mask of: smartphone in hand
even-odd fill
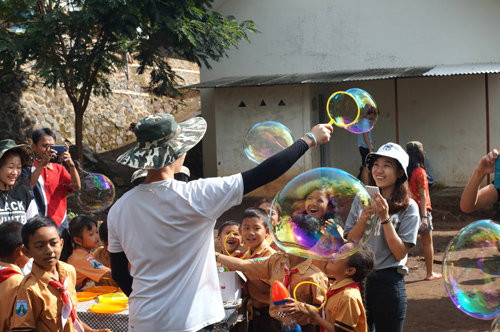
[[[496,158],[495,164],[494,181],[494,186],[496,189],[500,189],[500,156]]]
[[[380,192],[379,187],[375,186],[365,186],[365,187],[367,191],[370,195],[372,197],[373,197],[377,196]]]
[[[67,151],[67,149],[65,145],[54,145],[50,148],[55,151],[56,151],[56,156],[51,160],[57,162],[62,154],[63,153]]]

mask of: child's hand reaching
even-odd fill
[[[303,309],[296,300],[289,298],[286,300],[289,301],[285,304],[281,305],[281,310],[279,310],[287,315],[287,316],[302,312]]]
[[[319,315],[319,310],[314,310],[316,309],[312,306],[307,304],[303,304],[305,308],[301,308],[304,310],[303,313],[309,316],[313,322],[318,322],[321,318],[320,313]]]

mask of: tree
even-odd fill
[[[139,62],[138,73],[143,74],[147,68],[151,68],[149,91],[157,95],[180,96],[176,86],[178,78],[167,62],[167,57],[177,57],[210,67],[209,61],[217,61],[226,56],[229,49],[237,46],[241,39],[249,41],[248,32],[257,32],[253,21],[237,22],[233,16],[224,16],[212,10],[213,0],[0,0],[0,86],[22,72],[23,64],[33,63],[32,69],[43,81],[45,86],[52,88],[62,87],[71,101],[75,117],[75,135],[77,159],[82,161],[83,118],[92,93],[106,96],[110,91],[107,75],[124,66],[123,55],[130,51]]]

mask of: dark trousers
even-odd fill
[[[367,316],[368,327],[370,332],[402,332],[407,308],[407,299],[404,278],[401,274],[397,272],[397,268],[390,268],[386,269],[373,271],[368,277],[366,286]]]
[[[249,325],[248,332],[262,332],[266,331],[273,332],[281,332],[281,325],[279,321],[273,318],[269,314],[269,307],[257,308],[253,307],[253,319],[249,321]]]

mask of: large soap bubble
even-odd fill
[[[267,121],[255,124],[249,131],[246,136],[244,142],[244,151],[247,157],[256,163],[260,163],[266,159],[290,146],[293,142],[293,138],[289,129],[281,123],[272,121]]]
[[[86,212],[100,212],[106,209],[113,203],[115,195],[115,187],[113,183],[109,178],[102,174],[96,173],[90,173],[81,178],[81,188],[77,195],[79,204],[81,209]]]
[[[379,112],[374,100],[366,91],[358,88],[353,88],[345,91],[338,91],[331,95],[327,104],[327,110],[332,123],[349,131],[356,134],[366,133],[372,130],[378,118]]]
[[[500,225],[490,220],[481,220],[470,224],[459,231],[447,246],[443,263],[443,273],[446,289],[451,299],[458,309],[473,317],[486,320],[491,319],[500,314]]]
[[[357,179],[343,170],[332,168],[317,168],[304,173],[291,180],[275,197],[273,201],[273,207],[278,204],[282,211],[279,223],[271,226],[271,233],[274,241],[283,251],[299,256],[322,260],[346,257],[352,254],[365,244],[372,233],[375,223],[373,203],[363,184]],[[347,230],[351,229],[360,218],[367,220],[367,227],[361,240],[355,245],[351,251],[338,253],[339,249],[346,243],[344,236]]]

